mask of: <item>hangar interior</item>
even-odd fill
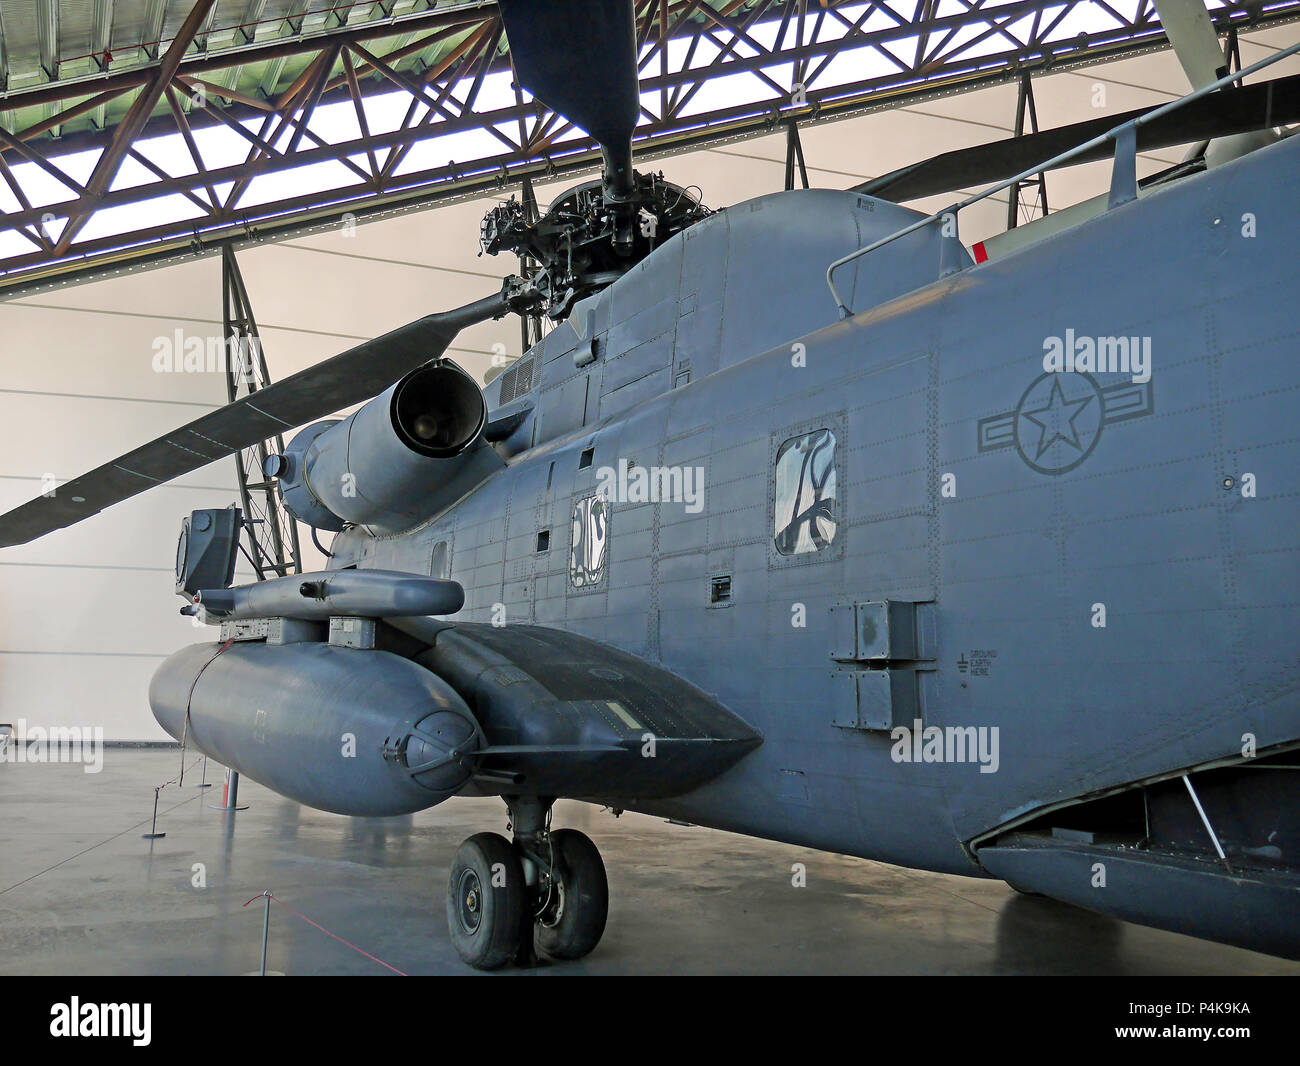
[[[545,205],[600,166],[588,135],[519,91],[495,3],[432,0],[0,0],[0,510],[5,511],[228,401],[224,362],[232,305],[253,316],[269,382],[280,380],[396,325],[494,293],[518,262],[482,255],[480,223],[488,209],[515,199]],[[500,823],[499,804],[475,800],[397,819],[349,819],[308,810],[245,781],[238,817],[211,810],[193,775],[161,794],[163,839],[142,843],[157,785],[176,776],[177,750],[150,714],[146,694],[153,669],[203,627],[178,613],[172,567],[181,516],[242,499],[236,463],[226,459],[131,499],[89,520],[0,555],[0,720],[15,730],[99,727],[110,746],[100,776],[77,767],[0,765],[6,841],[0,854],[4,973],[254,971],[261,925],[235,904],[268,888],[404,972],[442,972],[455,958],[426,914],[455,838]],[[787,188],[853,188],[934,155],[1169,103],[1192,90],[1151,0],[639,0],[642,114],[635,159],[720,210]],[[563,817],[597,835],[624,877],[619,933],[576,972],[857,971],[864,963],[884,972],[1297,973],[1296,964],[1118,922],[985,883],[833,856],[569,804]],[[1036,175],[961,212],[961,239],[970,249],[1108,192],[1108,158]],[[1230,72],[1295,45],[1300,2],[1208,3]],[[512,315],[462,330],[447,354],[482,383],[492,381],[549,326]],[[377,973],[374,963],[283,919],[271,966],[289,973]],[[285,554],[296,537],[298,570],[319,570],[325,559],[309,528],[268,514]],[[1183,164],[1187,147],[1139,151],[1139,181]],[[812,907],[787,908],[791,864],[807,863]],[[926,214],[980,190],[976,184],[906,202]],[[1300,75],[1300,55],[1270,66],[1271,78]],[[199,863],[216,891],[187,893]],[[650,958],[641,942],[672,920]],[[672,919],[657,914],[663,893],[674,896]],[[235,580],[259,577],[245,555]],[[382,892],[383,918],[365,906]]]

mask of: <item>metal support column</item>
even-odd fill
[[[259,580],[302,572],[300,546],[296,523],[284,508],[279,493],[278,483],[266,477],[263,470],[268,454],[281,454],[284,449],[283,439],[278,435],[240,452],[235,456],[249,549],[248,554]],[[232,402],[270,385],[269,374],[248,295],[232,246],[228,244],[222,247],[222,268],[224,347],[228,400]]]
[[[1023,221],[1030,221],[1035,217],[1045,217],[1049,212],[1045,172],[1039,172],[1035,177],[1013,184],[1008,191],[1008,205],[1007,228],[1014,229],[1020,222],[1021,209],[1025,208],[1026,216]],[[1039,127],[1030,74],[1021,74],[1018,91],[1014,134],[1017,138],[1026,135],[1025,120],[1028,115],[1031,133],[1039,133]],[[1037,187],[1037,196],[1027,204],[1021,204],[1022,189]],[[1035,210],[1039,212],[1037,216],[1033,214]]]
[[[784,187],[787,192],[795,188],[795,167],[797,162],[799,175],[804,189],[808,189],[810,186],[805,159],[796,121],[792,120],[787,125],[787,137]]]

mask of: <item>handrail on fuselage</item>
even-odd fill
[[[1300,52],[1300,41],[1293,45],[1262,60],[1157,108],[1053,157],[960,202],[917,221],[879,240],[832,262],[826,272],[827,283],[842,318],[851,317],[852,311],[843,301],[833,279],[834,272],[844,265],[896,240],[947,218],[955,219],[957,212],[1041,172],[1055,167],[1112,139],[1119,143],[1121,135],[1181,107],[1186,104],[1227,86],[1280,60]]]

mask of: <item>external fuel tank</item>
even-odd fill
[[[457,793],[470,778],[462,757],[480,746],[483,735],[467,705],[448,684],[423,667],[391,653],[311,642],[277,645],[260,642],[191,645],[171,655],[155,672],[148,695],[156,720],[173,737],[283,795],[315,808],[345,815],[390,816],[426,809]]]

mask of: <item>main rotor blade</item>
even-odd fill
[[[462,328],[503,314],[508,308],[504,295],[499,294],[451,311],[433,314],[357,346],[199,418],[57,488],[52,495],[40,497],[0,516],[0,548],[21,544],[83,520],[112,505],[289,430],[375,396],[407,372],[442,354]]]
[[[851,190],[896,202],[901,202],[966,188],[976,188],[1012,177],[1155,109],[1145,108],[946,153],[862,183]],[[1147,151],[1300,122],[1300,74],[1281,79],[1212,93],[1137,128],[1137,149]],[[1067,167],[1113,156],[1114,143],[1106,142],[1061,164]]]
[[[499,0],[517,81],[543,103],[589,133],[602,146],[608,183],[617,194],[632,190],[631,140],[640,112],[635,22],[632,0]]]
[[[1161,25],[1193,89],[1199,89],[1228,74],[1225,56],[1203,0],[1155,0],[1154,5]]]

